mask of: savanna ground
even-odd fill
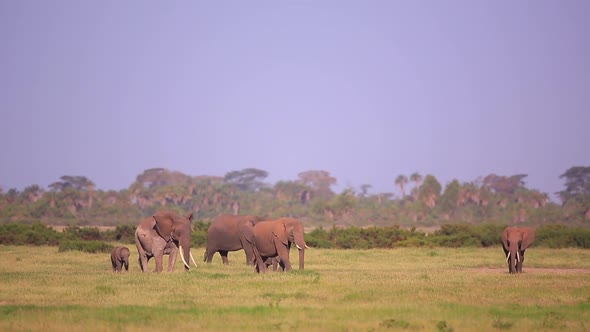
[[[0,246],[0,331],[158,331],[173,327],[177,330],[238,331],[379,331],[396,330],[419,331],[493,331],[510,330],[583,331],[590,330],[590,250],[531,248],[527,252],[523,275],[508,275],[501,248],[404,248],[389,250],[333,250],[313,249],[306,251],[306,270],[287,273],[255,274],[252,268],[245,266],[243,252],[230,252],[230,266],[223,266],[217,254],[211,266],[201,263],[203,248],[192,249],[199,266],[185,274],[178,263],[174,273],[139,273],[135,248],[129,245],[133,255],[129,273],[112,274],[109,254],[91,254],[79,252],[57,252],[57,247],[28,247]],[[291,252],[293,266],[297,266],[296,252]]]

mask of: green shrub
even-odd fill
[[[135,235],[136,225],[126,224],[124,225],[117,225],[114,231],[114,240],[119,242],[131,244],[135,243]]]
[[[62,241],[59,245],[58,251],[61,252],[70,251],[74,250],[91,253],[110,253],[113,247],[113,246],[107,243],[99,241],[83,241],[76,240],[72,241]]]
[[[355,227],[341,228],[333,227],[328,230],[319,227],[305,235],[306,242],[309,246],[319,248],[354,249],[388,248],[399,247],[481,247],[500,246],[502,233],[504,225],[491,223],[480,225],[456,224],[446,224],[429,236],[414,229],[408,230],[396,225],[392,226],[363,228]],[[130,244],[134,244],[134,234],[136,226],[130,224],[117,226],[115,230],[101,232],[97,227],[80,227],[76,225],[71,225],[65,228],[63,232],[57,232],[52,228],[41,223],[37,222],[29,225],[17,223],[5,224],[0,224],[0,244],[11,245],[57,245],[63,242],[71,242],[63,249],[60,244],[60,250],[78,250],[84,251],[99,250],[93,248],[91,244],[84,248],[65,249],[75,243],[107,241],[115,241]],[[554,248],[576,247],[581,248],[590,248],[590,229],[560,225],[546,225],[536,228],[537,237],[533,245]],[[210,224],[198,221],[194,223],[191,244],[194,247],[206,246],[207,230]]]
[[[38,222],[28,225],[14,223],[10,224],[0,225],[0,244],[13,245],[57,245],[61,239],[61,235],[50,227]]]
[[[191,237],[191,246],[194,247],[205,247],[207,243],[207,235],[206,231],[197,231],[193,230]]]
[[[71,224],[63,229],[64,239],[69,240],[101,240],[101,233],[97,227],[81,227],[75,224]]]
[[[433,238],[433,242],[439,246],[444,247],[458,248],[461,247],[480,247],[481,244],[478,238],[468,234],[464,233],[452,235],[440,235]]]
[[[395,246],[402,247],[432,247],[433,243],[429,241],[424,238],[414,237],[401,241],[397,242]]]
[[[538,228],[536,232],[536,241],[534,245],[552,248],[578,247],[585,248],[590,248],[590,230],[577,227],[569,227],[562,225],[546,225]]]
[[[487,247],[500,246],[502,233],[506,225],[492,224],[484,224],[482,225],[473,226],[475,233],[479,238],[482,247]]]
[[[334,248],[334,242],[330,241],[328,232],[323,229],[321,226],[308,233],[305,236],[305,240],[308,245],[315,248]]]

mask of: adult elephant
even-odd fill
[[[273,262],[268,258],[273,258],[278,261],[284,271],[291,271],[291,266],[289,255],[289,250],[293,242],[299,251],[299,269],[304,270],[304,252],[307,247],[304,238],[304,229],[303,224],[299,220],[291,218],[281,218],[273,221],[261,221],[254,226],[254,241],[262,260],[256,263],[258,272],[266,270],[267,263]]]
[[[188,260],[190,256],[196,266],[190,250],[192,227],[192,213],[185,217],[173,211],[159,211],[152,216],[141,221],[136,230],[135,235],[135,241],[139,256],[139,262],[142,272],[147,272],[147,265],[149,260],[154,257],[156,261],[155,273],[163,271],[163,255],[169,255],[168,267],[168,271],[172,273],[179,251],[186,270],[191,269]]]
[[[223,264],[229,264],[228,257],[228,252],[244,249],[246,256],[246,265],[254,265],[255,258],[252,241],[253,235],[253,227],[263,219],[259,217],[248,215],[237,215],[223,214],[216,217],[208,229],[207,234],[207,245],[203,260],[208,263],[212,262],[213,255],[217,252],[221,255]]]
[[[502,237],[502,244],[508,266],[509,273],[518,273],[522,272],[522,266],[524,261],[525,251],[533,242],[535,238],[535,230],[530,227],[506,227],[503,232]]]

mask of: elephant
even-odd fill
[[[310,248],[306,244],[304,238],[304,231],[303,224],[299,220],[291,218],[281,218],[273,221],[261,221],[254,226],[254,242],[262,259],[256,262],[256,271],[261,272],[266,271],[266,266],[274,262],[268,258],[276,259],[284,271],[291,271],[291,266],[289,255],[290,245],[294,243],[299,251],[299,269],[304,270],[304,252],[306,248]]]
[[[506,227],[503,232],[502,237],[502,245],[506,258],[509,273],[521,273],[525,255],[525,251],[533,242],[535,238],[535,230],[530,227]]]
[[[211,263],[214,253],[219,252],[222,258],[223,264],[229,264],[228,257],[228,252],[244,249],[246,256],[246,265],[254,265],[255,260],[252,243],[253,235],[253,227],[263,219],[257,216],[243,215],[237,215],[223,214],[216,217],[208,229],[207,234],[207,246],[204,255],[204,262]]]
[[[117,246],[112,249],[111,254],[111,261],[113,269],[113,272],[121,272],[123,267],[126,269],[124,270],[128,272],[130,251],[129,248],[121,246]]]
[[[168,267],[168,271],[172,273],[179,251],[186,271],[190,269],[188,258],[191,258],[195,266],[197,265],[193,258],[190,250],[192,227],[192,213],[185,217],[180,215],[176,212],[163,210],[157,212],[152,216],[141,221],[136,230],[135,235],[135,241],[139,256],[139,264],[142,272],[147,272],[148,268],[147,265],[150,258],[155,257],[156,265],[154,272],[161,272],[163,269],[163,255],[169,255]]]
[[[280,263],[278,256],[273,256],[275,257],[268,257],[265,259],[263,261],[267,270],[272,264],[273,268],[273,271],[277,271],[278,267]],[[284,266],[282,266],[280,267],[284,269]]]

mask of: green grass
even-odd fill
[[[175,273],[141,274],[134,253],[129,273],[112,274],[109,254],[93,254],[74,251],[60,252],[54,247],[26,247],[0,246],[0,331],[157,331],[172,327],[179,330],[240,331],[482,331],[517,331],[521,330],[578,331],[590,330],[590,265],[590,251],[578,249],[556,249],[534,248],[528,250],[523,275],[508,275],[501,248],[490,249],[404,248],[389,250],[331,250],[313,249],[306,252],[306,270],[278,273],[254,274],[253,268],[242,265],[245,259],[242,252],[230,252],[231,265],[223,266],[218,255],[210,266],[199,262],[199,266],[185,274],[178,264]],[[203,248],[193,248],[194,257],[202,257]],[[297,256],[293,251],[291,255],[296,267]]]

